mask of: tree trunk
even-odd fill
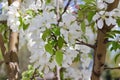
[[[102,29],[98,29],[98,31],[97,35],[98,33],[97,37],[96,48],[94,52],[94,61],[92,73],[91,78],[91,80],[100,80],[100,77],[104,69],[104,67],[106,56],[106,50],[107,46],[106,45],[107,41],[106,37],[106,33],[110,31],[113,26],[109,26],[109,28],[104,22],[104,27]],[[112,10],[118,6],[119,0],[114,0],[114,3],[110,4],[108,4],[108,8],[107,11],[111,11]]]
[[[8,79],[11,80],[19,80],[19,72],[20,74],[19,67],[18,63],[19,65],[18,60],[18,54],[17,56],[18,50],[18,41],[19,41],[18,37],[18,33],[16,32],[12,32],[11,30],[10,34],[9,45],[9,49],[7,55],[9,59],[8,63],[6,63],[7,71],[8,75]]]
[[[19,65],[19,61],[18,63],[19,59],[18,61],[18,54],[17,56],[18,50],[19,37],[19,33],[17,32],[12,32],[12,30],[10,30],[9,42],[8,51],[5,56],[6,67],[7,69],[8,79],[11,80],[20,80],[20,76]],[[8,0],[8,3],[9,5],[12,4],[13,1],[16,1],[14,0]],[[18,0],[19,2],[21,1],[19,0]]]

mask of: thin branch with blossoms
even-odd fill
[[[67,9],[70,4],[70,2],[73,0],[69,0],[64,9],[63,13],[61,14],[64,14],[65,13]]]
[[[29,79],[31,80],[35,79],[36,75],[35,77],[37,71],[37,67],[34,71],[34,72],[31,78]]]
[[[57,21],[57,25],[59,25],[60,22],[62,18],[62,15],[64,14],[68,8],[70,4],[70,3],[72,0],[70,0],[67,3],[63,11],[62,14],[59,14],[59,12],[57,12],[57,15],[59,14],[59,17]],[[58,10],[58,9],[57,10]],[[58,16],[57,16],[58,17]]]
[[[96,47],[96,45],[92,45],[84,42],[77,39],[76,40],[77,42],[75,43],[81,45],[85,45],[93,49],[97,48]]]

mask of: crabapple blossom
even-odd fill
[[[18,30],[20,23],[19,19],[20,15],[18,11],[20,4],[18,1],[14,1],[9,7],[8,16],[7,20],[7,24],[13,32],[18,32]]]
[[[115,17],[117,17],[113,15],[117,12],[114,12],[114,10],[109,12],[103,11],[101,11],[97,13],[93,16],[93,21],[97,21],[97,25],[99,29],[102,29],[103,28],[104,20],[107,26],[114,25],[114,26],[118,24],[116,24],[116,20]]]

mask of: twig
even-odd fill
[[[1,24],[6,24],[8,22],[6,21],[0,21]]]
[[[57,72],[57,79],[60,80],[61,80],[60,77],[60,68],[57,64],[57,68],[56,66],[57,70],[56,68]]]
[[[81,45],[85,45],[91,48],[95,49],[97,47],[94,45],[92,45],[84,42],[77,39],[76,40],[77,42],[75,43]]]
[[[59,0],[56,0],[56,4],[57,8],[56,7],[57,11],[56,9],[57,15],[57,20],[59,20],[60,16],[60,9],[59,11],[60,7]]]
[[[57,25],[59,25],[60,22],[62,18],[62,16],[66,12],[67,9],[70,4],[70,3],[72,0],[69,0],[67,3],[61,15],[60,12],[58,13],[58,11],[57,11],[57,17],[59,15],[59,18],[57,19]],[[59,6],[57,6],[59,8]],[[58,9],[57,10],[58,10]]]
[[[65,13],[67,9],[70,4],[70,2],[73,0],[69,0],[64,9],[63,13],[61,14],[64,14]]]
[[[120,69],[120,67],[108,68],[110,67],[104,67],[104,70],[111,70]]]
[[[34,72],[31,78],[30,79],[30,80],[34,80],[35,78],[36,73],[37,71],[37,67],[34,71]]]

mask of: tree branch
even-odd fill
[[[73,0],[69,0],[64,9],[63,13],[61,14],[64,14],[65,13],[67,9],[70,4],[70,2]]]
[[[111,70],[120,69],[120,67],[115,67],[111,68],[107,67],[104,67],[104,70]]]
[[[34,71],[34,72],[31,78],[29,79],[31,80],[35,79],[36,71],[37,73],[37,67]]]
[[[1,24],[6,24],[8,22],[6,21],[0,21]]]
[[[77,39],[76,40],[77,42],[75,43],[81,45],[85,45],[93,49],[97,48],[96,47],[95,45],[92,45],[84,42]]]

